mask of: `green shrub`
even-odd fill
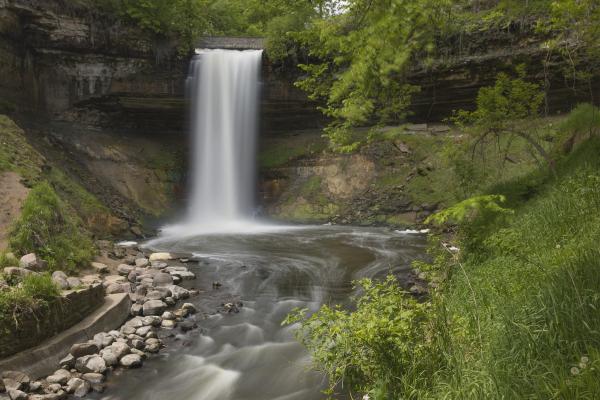
[[[560,130],[563,134],[574,135],[580,135],[587,134],[590,136],[597,133],[600,129],[600,109],[588,103],[579,104],[560,125]]]
[[[84,265],[91,260],[94,251],[92,241],[81,226],[74,212],[68,208],[58,197],[48,183],[42,182],[35,186],[24,203],[20,219],[15,223],[10,236],[10,246],[13,251],[19,254],[34,252],[48,262],[50,270],[62,269],[67,270],[73,270],[78,266]]]
[[[14,266],[18,266],[19,262],[19,261],[12,253],[4,252],[0,252],[0,268],[2,268]]]
[[[410,387],[418,386],[418,382],[427,378],[422,374],[427,365],[433,364],[427,337],[427,324],[430,308],[427,303],[418,303],[404,293],[393,276],[383,282],[375,283],[367,279],[358,282],[363,294],[358,298],[356,311],[350,312],[339,307],[324,306],[309,318],[305,317],[305,310],[296,310],[284,323],[293,323],[300,322],[300,327],[296,332],[298,339],[309,349],[317,369],[326,373],[329,378],[328,394],[333,394],[338,384],[343,384],[344,389],[362,395],[368,393],[375,399],[391,399],[401,398],[410,393]]]
[[[34,275],[32,274],[23,278],[20,285],[16,286],[12,286],[7,290],[0,291],[0,326],[4,323],[17,324],[17,318],[19,314],[31,312],[34,309],[38,309],[47,305],[47,303],[60,295],[60,291],[54,283],[49,274]]]

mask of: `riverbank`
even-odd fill
[[[105,292],[109,297],[107,304],[102,304],[97,317],[90,316],[76,326],[65,325],[68,329],[42,343],[35,348],[26,350],[0,362],[3,367],[0,394],[6,391],[11,400],[20,399],[56,400],[66,398],[68,393],[80,398],[86,396],[90,391],[101,392],[105,390],[106,375],[118,368],[128,369],[141,367],[144,360],[164,348],[164,340],[175,335],[176,331],[187,332],[197,327],[195,305],[182,301],[198,294],[197,290],[178,286],[184,281],[195,280],[195,275],[186,266],[188,259],[178,259],[170,253],[145,253],[134,245],[122,246],[116,245],[109,250],[105,248],[105,255],[112,259],[116,267],[97,263],[93,265],[98,273],[77,278],[65,278],[64,273],[56,271],[52,276],[52,282],[57,286],[65,284],[81,289],[68,292],[66,306],[76,308],[67,310],[64,316],[38,316],[45,323],[60,324],[62,319],[67,319],[66,324],[86,308],[93,307],[94,303],[85,299],[77,301],[73,295],[90,292],[94,298],[99,296],[103,300]],[[3,327],[13,331],[26,330],[16,335],[28,335],[35,340],[44,337],[26,331],[33,328],[22,321],[27,315],[13,314],[14,321],[2,321],[3,324],[16,324]],[[21,276],[43,276],[38,272],[20,267]],[[44,311],[44,306],[34,304],[34,313]],[[51,310],[55,300],[49,297],[46,304]],[[4,270],[5,274],[11,271],[10,267]],[[76,342],[82,339],[90,339],[82,342]],[[33,365],[26,365],[34,359]],[[26,369],[17,369],[20,365]],[[37,264],[45,264],[38,260]]]
[[[600,348],[598,315],[600,282],[598,273],[600,222],[598,218],[600,169],[597,109],[583,105],[557,127],[565,136],[556,142],[553,165],[543,165],[525,174],[481,188],[478,194],[450,207],[430,220],[440,224],[430,237],[429,252],[433,262],[415,263],[429,283],[429,297],[425,303],[412,303],[394,283],[367,285],[367,295],[359,298],[356,312],[326,308],[308,318],[298,314],[292,321],[304,321],[298,335],[316,360],[315,368],[328,374],[334,383],[342,379],[354,394],[381,400],[390,396],[424,399],[457,398],[467,399],[546,398],[576,399],[597,397],[600,390],[598,377]],[[335,394],[337,389],[334,384],[330,389]],[[564,139],[571,145],[563,148]],[[332,347],[331,336],[336,338]]]

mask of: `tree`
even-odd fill
[[[555,33],[554,37],[546,43],[549,54],[556,51],[566,60],[569,66],[565,72],[565,76],[570,78],[574,91],[578,82],[586,82],[589,93],[590,101],[595,101],[591,83],[600,57],[600,3],[596,0],[552,0],[550,4],[550,18],[539,21],[539,31]]]
[[[452,2],[447,0],[351,0],[346,2],[343,13],[334,13],[318,20],[314,20],[306,30],[296,35],[296,39],[306,48],[311,59],[308,63],[301,64],[300,68],[305,72],[305,76],[297,82],[297,86],[308,92],[311,98],[322,101],[325,105],[322,110],[332,121],[325,131],[335,148],[341,151],[352,151],[359,143],[352,135],[353,127],[375,124],[382,124],[401,120],[405,117],[413,94],[419,89],[406,80],[409,67],[425,61],[431,56],[440,25],[449,17]]]
[[[542,103],[544,99],[544,94],[540,89],[539,85],[525,81],[526,72],[523,64],[517,67],[517,77],[513,79],[505,73],[498,74],[495,85],[490,87],[484,87],[480,89],[476,100],[477,107],[475,111],[469,111],[461,110],[453,117],[453,121],[464,127],[471,126],[475,136],[473,147],[473,156],[478,146],[483,146],[490,142],[490,138],[497,140],[504,135],[514,135],[523,139],[552,167],[553,162],[550,156],[539,142],[534,133],[527,130],[527,126],[524,122],[528,119],[539,116]]]

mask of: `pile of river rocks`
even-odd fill
[[[67,355],[60,362],[59,368],[51,375],[39,381],[33,381],[27,375],[17,371],[6,371],[1,373],[0,390],[0,400],[6,398],[5,392],[11,400],[53,400],[64,399],[70,394],[76,397],[83,397],[92,391],[104,392],[106,375],[116,368],[136,368],[141,367],[145,359],[153,353],[158,353],[164,346],[163,339],[173,335],[174,329],[178,327],[181,331],[186,332],[197,327],[195,315],[197,311],[192,303],[184,303],[179,307],[175,307],[179,302],[199,293],[194,290],[189,290],[177,285],[184,280],[195,279],[195,275],[184,266],[168,264],[174,257],[168,253],[152,253],[148,257],[136,250],[126,249],[122,255],[123,249],[115,248],[123,257],[117,268],[118,274],[110,275],[108,265],[94,262],[93,268],[99,273],[84,276],[80,278],[70,278],[60,271],[53,273],[52,278],[62,289],[102,282],[107,294],[120,293],[128,293],[133,302],[130,319],[118,330],[98,333],[88,342],[74,344]],[[184,259],[177,264],[188,262]]]

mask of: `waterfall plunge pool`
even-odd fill
[[[281,322],[291,310],[297,307],[316,310],[323,304],[348,304],[353,294],[352,281],[363,277],[382,278],[392,272],[404,283],[409,279],[410,265],[413,260],[423,258],[426,241],[423,235],[396,232],[389,229],[336,226],[313,226],[288,230],[281,229],[250,234],[214,234],[162,237],[148,243],[151,250],[176,252],[193,258],[188,267],[198,276],[186,286],[200,289],[200,295],[189,300],[200,310],[199,329],[184,334],[178,328],[172,332],[178,336],[167,341],[168,347],[158,355],[150,358],[141,369],[121,371],[119,376],[110,379],[107,392],[94,398],[109,400],[314,400],[327,398],[320,392],[324,387],[325,377],[309,369],[310,359],[305,349],[293,337],[293,326],[282,327]],[[242,302],[239,313],[216,313],[222,304],[229,302]],[[213,282],[219,282],[223,286],[213,289]]]

